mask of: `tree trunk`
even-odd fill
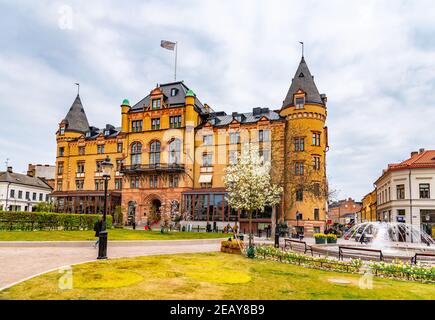
[[[276,209],[276,205],[275,204],[272,208],[272,212],[271,223],[272,221],[271,228],[271,238],[274,238],[275,236],[276,227],[277,223],[277,219],[276,215],[277,215]]]
[[[248,216],[249,214],[249,247],[252,247],[253,238],[252,227],[252,211],[249,211]]]

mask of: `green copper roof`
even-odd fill
[[[129,100],[128,99],[124,99],[122,103],[122,105],[129,106],[130,106]]]
[[[196,96],[194,92],[190,89],[186,92],[186,97],[195,97]]]

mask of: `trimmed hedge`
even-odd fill
[[[0,211],[0,230],[15,231],[21,230],[22,231],[45,230],[93,230],[94,224],[102,215],[88,214],[75,214],[57,213],[35,212],[22,212]],[[107,214],[106,221],[107,228],[112,228],[112,216],[108,215]]]

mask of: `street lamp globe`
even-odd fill
[[[110,177],[113,168],[113,164],[111,162],[109,157],[107,156],[103,162],[102,161],[101,166],[102,172],[104,177]]]

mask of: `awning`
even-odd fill
[[[212,181],[212,175],[200,175],[199,179],[199,183],[211,183]]]

